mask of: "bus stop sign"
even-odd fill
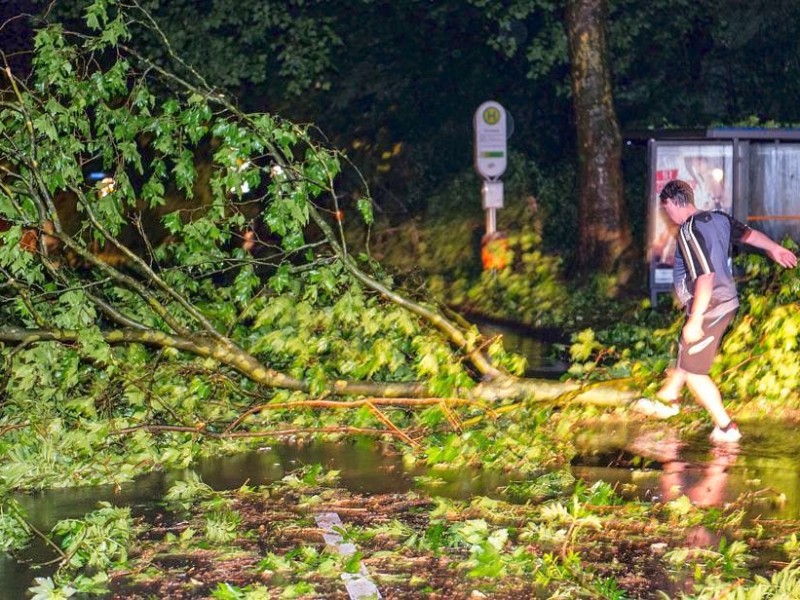
[[[474,118],[475,144],[475,167],[478,174],[486,180],[491,181],[498,179],[505,172],[507,165],[507,112],[497,101],[487,101],[480,105],[476,111]]]

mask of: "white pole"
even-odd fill
[[[485,210],[486,214],[486,234],[489,235],[496,233],[496,208],[488,208]]]

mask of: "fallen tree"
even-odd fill
[[[372,214],[367,190],[358,198],[341,197],[335,182],[346,157],[312,139],[314,130],[267,114],[247,114],[173,55],[173,71],[126,46],[132,27],[158,28],[138,6],[97,1],[87,11],[88,32],[69,33],[56,23],[38,30],[32,73],[26,78],[4,67],[6,86],[0,106],[0,216],[5,224],[0,249],[3,380],[2,445],[19,447],[24,435],[64,448],[83,443],[67,431],[88,427],[101,439],[124,433],[166,431],[231,438],[290,431],[388,432],[413,445],[420,433],[443,421],[457,430],[466,418],[497,413],[497,401],[512,402],[625,404],[632,396],[624,387],[522,379],[520,358],[504,352],[500,340],[483,338],[476,328],[450,318],[433,304],[401,294],[365,250],[357,254],[348,247],[341,221],[358,213],[369,225]],[[351,423],[317,415],[304,420],[297,415],[332,407],[357,408]],[[413,407],[428,410],[421,422],[408,415]],[[23,478],[11,472],[7,485],[22,485]],[[82,451],[90,455],[96,447],[84,440]],[[26,464],[46,451],[39,447]]]

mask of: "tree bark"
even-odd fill
[[[571,70],[571,82],[577,133],[579,165],[579,236],[578,260],[580,271],[589,272],[597,271],[620,275],[620,284],[626,281],[632,269],[621,261],[630,245],[630,231],[624,212],[623,190],[621,171],[621,135],[613,104],[611,79],[605,30],[608,9],[606,0],[569,0],[567,10],[567,25]]]
[[[623,382],[610,381],[599,384],[588,385],[578,382],[564,382],[503,376],[487,380],[470,389],[459,390],[459,395],[466,400],[491,402],[506,399],[513,399],[560,404],[572,403],[605,406],[624,406],[639,396]],[[177,349],[200,357],[211,358],[265,387],[309,392],[311,387],[308,383],[269,368],[252,355],[228,341],[222,342],[202,336],[183,337],[156,331],[145,331],[133,329],[102,331],[102,338],[109,344],[140,343],[152,347]],[[387,398],[427,398],[435,395],[425,381],[393,382],[331,380],[322,393],[334,396],[369,396]],[[53,342],[71,344],[79,342],[80,330],[25,329],[9,326],[0,327],[0,342],[11,345]]]

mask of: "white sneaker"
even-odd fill
[[[678,414],[680,410],[678,401],[667,403],[658,400],[654,400],[642,398],[633,403],[632,408],[637,411],[647,416],[652,416],[661,419],[666,419],[674,416]]]
[[[733,443],[737,442],[741,439],[742,435],[737,425],[732,421],[725,429],[716,426],[710,435],[710,440],[714,443]]]

